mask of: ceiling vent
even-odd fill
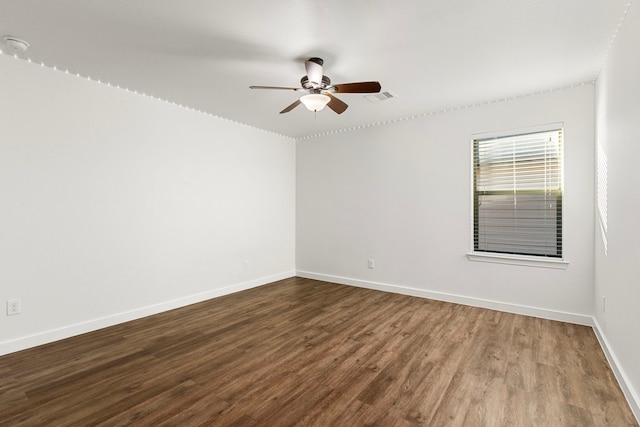
[[[389,91],[383,91],[385,92],[375,93],[377,94],[366,95],[365,98],[369,101],[373,103],[375,103],[388,100],[397,97],[393,92]]]

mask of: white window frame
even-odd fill
[[[470,201],[470,246],[471,250],[467,253],[467,257],[470,261],[487,262],[493,263],[559,269],[566,269],[570,263],[566,260],[565,229],[564,225],[565,209],[563,206],[563,224],[562,231],[563,253],[563,258],[555,258],[531,255],[520,255],[503,253],[483,252],[476,252],[474,248],[474,194],[475,190],[474,175],[474,141],[480,139],[486,139],[557,130],[562,128],[564,133],[564,122],[559,122],[514,129],[472,134],[470,144]],[[564,176],[564,154],[562,157],[562,173]],[[563,189],[563,205],[565,204],[566,200]],[[564,135],[563,136],[563,146],[564,144]]]

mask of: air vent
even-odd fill
[[[369,101],[373,103],[377,103],[378,102],[383,101],[397,97],[393,92],[387,91],[383,91],[385,92],[375,93],[377,94],[366,95],[365,98]]]

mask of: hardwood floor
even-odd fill
[[[294,278],[24,351],[0,357],[0,425],[111,426],[127,425],[304,426],[638,426],[589,327],[298,278]]]

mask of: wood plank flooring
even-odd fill
[[[237,426],[638,426],[613,376],[591,328],[477,308],[297,278],[293,278],[32,349],[0,357],[0,425],[5,426],[195,426],[200,425]]]

